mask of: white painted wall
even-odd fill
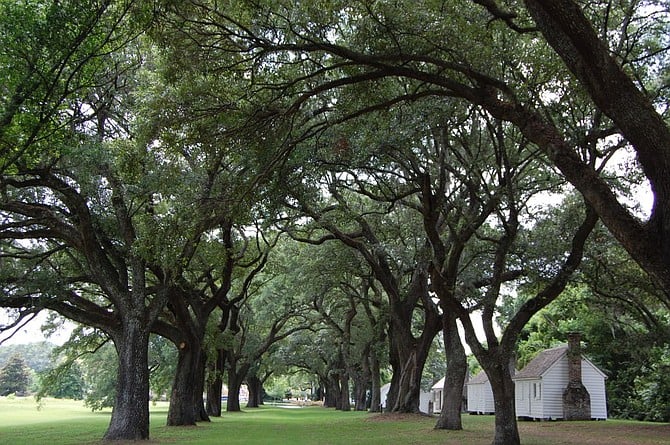
[[[489,380],[484,383],[467,384],[467,411],[473,413],[494,413],[495,410],[494,405],[492,389]]]
[[[545,418],[543,402],[545,391],[545,386],[542,379],[526,379],[515,381],[515,404],[517,417]]]

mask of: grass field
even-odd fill
[[[437,445],[477,445],[490,443],[493,436],[493,418],[489,416],[463,416],[465,430],[457,432],[437,431],[433,429],[435,420],[424,416],[402,415],[377,415],[358,412],[344,413],[318,407],[291,408],[267,407],[235,413],[225,413],[223,417],[191,428],[164,427],[168,405],[161,403],[151,407],[151,444],[257,444],[382,445],[392,444]],[[92,413],[80,402],[46,399],[40,409],[33,398],[0,398],[0,444],[40,445],[99,444],[108,424],[110,412]],[[670,425],[610,420],[605,422],[523,422],[519,424],[523,445],[568,444],[615,445],[670,445]]]

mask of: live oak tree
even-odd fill
[[[4,244],[3,250],[15,265],[13,278],[5,282],[4,306],[26,308],[23,313],[48,308],[78,322],[104,330],[115,341],[120,360],[115,414],[107,434],[108,439],[130,436],[136,439],[146,438],[148,431],[148,373],[147,350],[151,326],[165,302],[164,295],[154,293],[147,281],[146,259],[136,252],[139,230],[132,216],[132,199],[147,202],[146,196],[128,196],[121,188],[117,177],[110,169],[111,164],[102,165],[102,169],[92,168],[85,173],[91,182],[82,180],[83,168],[68,172],[67,165],[31,169],[4,179],[5,195],[1,207],[7,218],[2,227],[3,240],[14,240]],[[92,158],[80,157],[82,164],[92,162],[99,163],[103,158],[98,151]],[[96,188],[99,193],[89,193]]]
[[[332,237],[354,246],[376,228],[376,233],[403,233],[402,239],[408,244],[410,232],[429,248],[420,249],[430,281],[426,280],[426,293],[429,288],[440,302],[447,357],[447,381],[452,383],[450,397],[445,400],[446,415],[437,426],[460,429],[460,401],[467,365],[456,327],[457,317],[465,327],[468,342],[490,377],[496,400],[496,438],[501,441],[518,440],[515,418],[513,390],[509,365],[520,329],[528,317],[558,296],[580,259],[584,243],[596,219],[592,212],[577,233],[569,260],[564,265],[559,264],[546,287],[518,311],[499,339],[494,329],[497,306],[505,289],[526,274],[517,256],[523,257],[519,242],[538,243],[527,239],[531,225],[539,222],[544,214],[533,215],[528,203],[534,196],[560,184],[543,165],[534,163],[533,151],[512,127],[470,109],[457,107],[440,107],[440,113],[427,118],[422,107],[401,108],[397,113],[384,112],[385,124],[375,123],[376,142],[367,137],[365,130],[347,132],[338,127],[338,135],[348,134],[349,149],[357,153],[368,150],[363,163],[353,155],[344,161],[342,152],[311,163],[323,165],[329,172],[327,187],[332,203],[323,214],[311,213],[313,218],[332,233]],[[473,311],[480,311],[486,337],[484,346],[473,331]],[[394,251],[391,239],[384,239],[384,243],[375,242],[377,251],[386,244],[385,256]],[[408,231],[413,212],[418,216],[420,230]],[[397,126],[395,119],[405,123],[413,130],[393,131]],[[362,225],[362,229],[344,231],[335,225],[356,227],[350,220]],[[379,230],[377,214],[384,223],[384,230]],[[312,241],[319,244],[329,238],[325,236]],[[315,230],[305,226],[293,230]],[[391,317],[402,318],[391,310]],[[389,203],[386,209],[379,203]],[[351,211],[360,207],[361,213]]]
[[[160,50],[149,74],[151,83],[143,94],[145,98],[143,126],[147,145],[159,146],[169,161],[182,166],[183,182],[191,192],[172,200],[174,212],[190,212],[193,205],[198,209],[197,214],[188,217],[198,220],[189,236],[182,240],[184,244],[180,260],[172,262],[171,274],[176,278],[169,292],[170,299],[164,319],[170,323],[157,325],[160,333],[172,339],[180,350],[180,364],[173,391],[174,400],[168,420],[169,425],[190,424],[207,418],[207,411],[216,416],[220,414],[220,375],[224,362],[231,359],[224,347],[211,349],[209,358],[214,370],[207,389],[207,410],[203,409],[200,396],[204,379],[205,349],[204,341],[208,322],[215,310],[220,311],[218,328],[224,336],[237,334],[236,315],[253,275],[263,268],[268,248],[257,248],[255,257],[248,255],[244,232],[256,222],[266,217],[268,201],[259,204],[263,179],[268,167],[263,160],[255,163],[255,157],[248,154],[263,151],[272,154],[275,135],[267,136],[273,129],[267,127],[267,121],[254,116],[253,96],[249,94],[249,81],[234,70],[235,57],[215,62],[221,68],[213,69],[212,61],[195,57],[183,58],[183,51],[189,40],[169,28],[157,27],[150,33]],[[243,288],[229,295],[233,279],[244,283]],[[194,397],[196,405],[191,409],[187,400]],[[153,270],[159,276],[163,271]]]
[[[151,292],[146,285],[144,258],[134,249],[137,232],[133,220],[133,204],[144,201],[143,197],[120,188],[117,159],[110,159],[101,148],[111,148],[111,139],[127,134],[127,115],[118,112],[125,107],[111,97],[124,98],[132,80],[130,73],[137,61],[132,51],[115,52],[127,48],[146,22],[134,2],[63,2],[51,5],[28,5],[5,2],[3,6],[3,41],[2,63],[10,75],[2,96],[0,131],[2,169],[3,254],[13,276],[3,282],[5,293],[1,304],[21,309],[19,318],[48,307],[68,317],[104,330],[115,342],[120,360],[115,407],[105,439],[147,439],[149,434],[147,347],[150,327],[164,301],[162,297]]]
[[[168,425],[192,425],[201,420],[208,420],[208,414],[202,397],[205,387],[206,346],[204,342],[209,321],[215,310],[221,310],[225,318],[239,299],[229,294],[234,279],[247,282],[262,268],[271,243],[260,235],[248,237],[244,233],[253,223],[252,209],[254,205],[249,194],[255,184],[253,164],[240,153],[249,146],[244,144],[239,135],[240,114],[231,112],[223,114],[221,101],[233,102],[240,89],[235,89],[229,76],[205,76],[191,66],[175,75],[166,73],[175,68],[172,54],[161,56],[155,54],[151,68],[146,71],[146,84],[142,91],[142,137],[146,146],[153,146],[181,175],[172,189],[163,192],[170,197],[170,202],[158,205],[154,211],[162,214],[173,213],[178,221],[190,221],[190,226],[166,226],[174,235],[181,230],[164,252],[165,261],[152,264],[152,274],[172,277],[166,288],[168,302],[154,330],[172,341],[179,351],[177,370],[172,388]],[[218,90],[223,84],[227,88],[224,95],[210,101],[198,92],[204,89]],[[212,406],[212,414],[220,412]]]
[[[601,178],[578,178],[588,171],[583,165],[562,161],[561,156],[568,158],[568,147],[558,148],[556,144],[546,144],[557,153],[551,157],[555,164],[596,210],[604,223],[631,256],[667,294],[670,289],[668,231],[670,227],[667,211],[669,195],[668,170],[670,163],[670,130],[663,114],[655,106],[655,102],[664,100],[664,70],[643,73],[644,67],[667,59],[667,51],[662,34],[668,23],[668,10],[658,7],[652,2],[637,1],[621,11],[622,16],[618,31],[623,34],[619,45],[606,34],[608,27],[600,35],[596,32],[597,20],[602,20],[608,24],[608,4],[597,5],[593,22],[588,19],[585,10],[573,1],[548,2],[538,1],[526,1],[525,6],[547,41],[578,80],[598,108],[611,119],[617,131],[634,148],[641,170],[649,181],[654,197],[654,203],[650,216],[643,223],[623,206]],[[635,35],[635,29],[647,31],[641,39]],[[630,69],[636,77],[632,79],[625,69]],[[643,69],[638,67],[643,60]]]
[[[668,230],[670,135],[665,118],[668,11],[651,1],[578,3],[573,0],[508,2],[458,0],[449,3],[361,2],[290,3],[164,2],[174,39],[173,50],[202,72],[233,71],[238,79],[251,81],[245,101],[212,101],[211,82],[194,83],[192,109],[214,117],[184,126],[207,142],[219,118],[239,106],[250,112],[243,126],[255,140],[238,139],[266,164],[254,179],[266,178],[279,165],[291,183],[287,212],[311,217],[320,228],[299,235],[316,243],[336,238],[356,250],[366,261],[389,299],[394,333],[390,357],[397,370],[416,363],[438,329],[453,333],[458,314],[473,348],[495,384],[498,399],[510,400],[509,379],[503,367],[526,320],[561,291],[580,259],[584,241],[597,215],[667,296],[670,288]],[[121,359],[119,395],[107,438],[132,439],[149,437],[145,375],[129,380],[129,369],[146,369],[145,351],[149,330],[186,268],[180,262],[189,245],[180,234],[201,233],[167,202],[180,189],[182,169],[168,163],[159,146],[125,144],[113,135],[127,135],[123,112],[117,114],[118,85],[126,83],[129,52],[113,57],[139,30],[120,26],[134,2],[62,2],[34,10],[8,2],[3,4],[1,65],[11,73],[1,94],[0,127],[3,225],[3,304],[20,309],[22,318],[47,307],[104,330],[115,340]],[[519,130],[512,142],[529,149],[533,158],[548,160],[586,199],[584,222],[569,221],[573,245],[559,248],[565,254],[511,319],[500,339],[493,330],[494,315],[526,233],[519,215],[526,203],[509,151],[497,151],[491,191],[479,184],[461,202],[473,202],[474,228],[456,225],[452,233],[473,237],[455,250],[448,250],[434,221],[451,190],[433,164],[391,182],[399,170],[362,170],[369,142],[343,123],[411,101],[425,103],[428,117],[453,100],[475,104],[493,131],[510,122]],[[651,214],[643,220],[617,196],[618,188],[597,164],[621,145],[637,153],[638,174],[648,180],[655,199]],[[490,276],[450,274],[447,267],[467,258],[491,269]],[[395,389],[407,384],[409,397],[392,406],[414,411],[416,382],[397,371]],[[483,346],[470,325],[473,308],[483,308],[487,344]],[[500,422],[495,443],[519,443],[514,422]],[[416,171],[406,137],[393,162],[405,161],[403,173]],[[410,329],[415,314],[424,317],[423,334],[416,339]],[[419,204],[400,206],[418,195],[402,195],[408,184],[418,184]],[[309,157],[303,150],[307,142],[335,156]],[[392,247],[393,238],[412,248],[403,259]],[[426,131],[409,146],[420,147],[429,139]],[[440,308],[430,297],[430,285],[440,297]],[[311,182],[313,196],[303,195],[301,187]],[[324,169],[312,177],[303,175],[314,166]],[[384,187],[392,183],[399,195],[391,196]],[[487,202],[496,225],[486,221]],[[364,127],[375,134],[372,118]],[[493,255],[476,255],[482,246]],[[412,216],[409,209],[421,210],[421,217]],[[500,416],[511,415],[507,403]],[[277,180],[275,192],[287,185]],[[314,159],[329,161],[311,166]]]

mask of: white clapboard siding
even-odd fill
[[[567,355],[563,355],[560,359],[553,364],[542,376],[543,384],[543,418],[548,419],[558,419],[563,418],[563,393],[568,383],[568,362]]]
[[[517,417],[538,418],[545,418],[544,411],[544,388],[542,377],[535,379],[527,379],[515,381],[515,393],[516,397],[515,404]]]
[[[467,398],[468,412],[473,413],[487,414],[488,413],[494,413],[495,410],[494,405],[492,389],[489,381],[481,383],[469,383],[467,386]]]
[[[590,395],[591,401],[591,417],[600,420],[607,420],[607,412],[606,395],[605,382],[606,376],[594,365],[587,359],[582,358],[582,380]]]

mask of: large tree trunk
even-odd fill
[[[428,315],[424,324],[424,329],[421,337],[417,341],[410,332],[406,331],[405,335],[400,334],[397,330],[391,329],[389,336],[391,340],[391,347],[396,349],[398,360],[397,364],[398,368],[393,368],[394,374],[388,396],[392,396],[387,401],[387,411],[402,413],[420,413],[420,406],[421,377],[432,342],[441,325],[439,318]]]
[[[423,268],[417,267],[405,300],[401,300],[397,298],[390,302],[391,312],[388,334],[391,352],[390,360],[394,373],[389,394],[394,400],[392,406],[387,399],[387,410],[400,413],[420,413],[420,403],[421,377],[433,340],[442,327],[442,322],[436,307],[430,298],[427,286],[428,280]],[[419,301],[423,302],[424,320],[420,337],[415,338],[412,328],[413,324],[412,315]],[[398,379],[395,373],[399,373]]]
[[[403,363],[398,384],[397,400],[391,412],[408,413],[419,413],[421,376],[423,369],[423,365],[417,356],[417,351],[412,351],[409,356]]]
[[[443,400],[441,413],[435,427],[437,429],[458,430],[462,430],[462,423],[461,418],[463,390],[468,371],[467,358],[462,342],[459,335],[456,320],[458,319],[453,312],[446,312],[443,316],[443,334],[447,367],[443,392]]]
[[[650,101],[612,55],[606,43],[601,40],[577,2],[573,0],[557,0],[553,1],[525,0],[527,9],[548,42],[583,86],[599,109],[612,119],[616,127],[633,146],[654,195],[654,203],[649,220],[644,224],[621,203],[612,188],[600,174],[578,156],[573,147],[551,122],[545,120],[541,115],[521,106],[512,106],[493,95],[473,102],[484,106],[492,115],[516,124],[528,139],[543,149],[557,168],[594,208],[607,228],[632,257],[666,294],[670,293],[670,213],[670,142],[670,129]]]
[[[355,383],[355,387],[354,391],[355,395],[355,411],[366,411],[368,407],[368,397],[369,381],[366,379],[358,378]]]
[[[229,374],[228,383],[228,395],[226,412],[237,412],[241,411],[240,400],[240,391],[242,383],[242,379],[235,375]]]
[[[248,402],[246,406],[248,408],[258,408],[262,404],[263,394],[263,384],[261,379],[257,375],[253,375],[248,377],[247,381],[249,392],[249,397]]]
[[[209,377],[207,385],[206,409],[209,416],[220,417],[222,412],[222,406],[221,401],[222,397],[223,377],[226,357],[224,349],[217,349],[216,354],[216,359],[212,361],[209,370]]]
[[[149,440],[149,378],[148,359],[149,329],[145,324],[142,317],[137,317],[124,322],[122,331],[111,335],[118,353],[119,363],[115,401],[109,426],[104,436],[104,440]]]
[[[249,368],[248,366],[241,366],[239,370],[235,360],[231,360],[229,369],[228,370],[228,393],[227,412],[237,412],[241,411],[240,400],[240,390]]]
[[[212,417],[221,417],[222,411],[222,402],[221,402],[223,394],[222,392],[223,380],[221,376],[213,378],[215,379],[207,384],[206,399],[206,410],[208,415]]]
[[[354,390],[355,396],[355,411],[365,411],[368,407],[368,391],[371,385],[371,379],[370,360],[371,348],[369,344],[365,347],[361,357],[361,368],[360,372],[356,373]]]
[[[191,337],[190,341],[182,341],[179,345],[177,366],[171,394],[167,420],[167,426],[182,426],[195,425],[197,421],[208,420],[206,413],[203,420],[204,411],[202,398],[203,378],[203,368],[202,351],[199,342]]]
[[[197,369],[196,383],[194,408],[196,421],[202,421],[209,422],[210,420],[209,416],[205,407],[204,394],[205,390],[206,366],[207,358],[205,352],[201,349],[199,356],[199,361]]]
[[[324,407],[334,408],[338,409],[338,404],[341,396],[340,395],[339,375],[330,373],[326,381],[326,392],[325,396]]]
[[[323,400],[323,404],[324,408],[337,408],[337,402],[340,397],[340,385],[335,384],[336,380],[333,376],[329,375],[323,382],[323,387],[325,388],[325,392]]]
[[[494,399],[495,419],[495,434],[493,445],[520,445],[520,439],[516,417],[515,406],[515,388],[509,364],[511,357],[506,358],[508,359],[503,359],[503,363],[482,364],[491,384]]]
[[[339,402],[337,408],[338,410],[347,411],[351,411],[350,392],[349,382],[350,380],[348,373],[344,371],[339,374],[340,397]]]
[[[391,367],[392,373],[389,389],[386,395],[386,399],[381,401],[384,406],[384,412],[392,412],[398,399],[398,394],[401,369],[400,363],[398,357],[398,351],[394,344],[394,339],[392,335],[389,335],[390,346],[389,349],[389,363]]]

